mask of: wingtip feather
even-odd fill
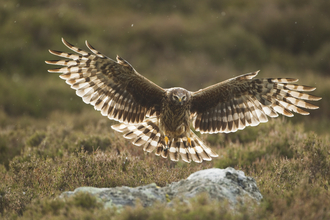
[[[60,72],[61,68],[56,68],[58,69],[52,69],[46,70],[50,73],[60,73],[61,71]]]
[[[85,43],[87,47],[91,50],[95,50],[95,48],[86,40],[85,39]]]
[[[71,44],[62,37],[61,40],[63,44],[69,48],[73,47],[73,45]]]
[[[48,52],[54,55],[59,56],[62,52],[61,51],[53,50],[49,49],[48,51],[50,51]]]
[[[58,60],[49,60],[44,62],[47,64],[56,65],[58,62]]]

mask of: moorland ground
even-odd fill
[[[309,1],[282,0],[234,1],[189,1],[120,1],[84,1],[4,0],[0,6],[0,37],[2,44],[0,52],[0,214],[3,219],[109,219],[168,219],[330,219],[329,181],[330,159],[329,141],[330,65],[330,2],[325,0]],[[258,77],[285,77],[300,78],[299,83],[317,87],[313,94],[324,98],[316,103],[321,109],[311,111],[311,115],[272,119],[267,123],[231,134],[201,135],[202,139],[216,151],[220,156],[212,161],[201,164],[170,161],[145,152],[124,139],[110,128],[113,123],[80,99],[57,75],[47,73],[48,66],[43,62],[55,58],[48,53],[47,49],[66,50],[60,41],[61,36],[77,46],[85,48],[83,43],[86,39],[101,52],[113,58],[118,54],[127,60],[141,73],[159,85],[165,87],[181,86],[193,91],[237,75],[261,69]],[[260,205],[245,204],[237,206],[238,212],[231,212],[226,201],[215,203],[202,196],[194,200],[189,207],[176,202],[176,209],[165,207],[161,204],[148,208],[126,208],[124,212],[113,210],[104,210],[94,198],[83,194],[64,202],[56,198],[64,191],[72,190],[80,186],[111,187],[124,185],[139,186],[155,182],[159,186],[185,178],[195,171],[212,167],[225,168],[229,166],[244,171],[246,175],[255,178],[264,198]]]

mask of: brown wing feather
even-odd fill
[[[291,83],[298,81],[297,79],[283,78],[253,79],[259,71],[251,73],[245,74],[219,83],[193,93],[192,92],[191,113],[195,115],[193,124],[196,130],[203,133],[234,132],[239,129],[243,129],[247,126],[255,126],[262,122],[268,122],[267,116],[272,117],[277,117],[279,113],[289,117],[293,116],[292,112],[298,113],[304,115],[310,114],[299,107],[310,109],[317,109],[318,107],[304,101],[305,100],[316,101],[322,98],[304,93],[303,92],[316,90],[314,87],[296,85]]]
[[[51,54],[61,57],[68,58],[68,60],[64,60],[46,61],[47,64],[60,65],[65,66],[61,68],[49,70],[52,73],[61,73],[60,78],[64,79],[71,87],[76,90],[76,94],[81,97],[85,103],[93,105],[95,109],[101,111],[102,115],[107,116],[112,119],[127,123],[138,123],[143,121],[146,116],[159,114],[162,97],[164,96],[165,90],[155,84],[136,72],[134,68],[125,60],[117,55],[117,62],[105,56],[96,50],[86,41],[86,46],[94,53],[89,53],[70,44],[62,38],[62,42],[70,49],[75,52],[75,54],[49,50]]]

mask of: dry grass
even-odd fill
[[[112,214],[114,219],[130,219],[134,216],[140,216],[135,219],[152,219],[160,217],[164,219],[183,219],[216,218],[223,216],[233,219],[295,219],[302,215],[306,219],[315,219],[330,217],[328,192],[330,163],[329,136],[304,131],[303,124],[292,124],[282,119],[273,120],[254,128],[248,128],[236,134],[203,136],[220,156],[213,161],[200,164],[175,163],[151,154],[146,154],[138,147],[132,145],[110,129],[110,121],[85,110],[82,114],[76,115],[65,113],[52,115],[49,120],[27,118],[24,126],[19,123],[15,127],[5,126],[1,130],[3,146],[8,148],[2,152],[4,158],[8,158],[8,166],[1,165],[0,178],[5,181],[0,182],[0,211],[4,218],[28,218],[42,219],[47,218],[56,219],[71,215],[75,218],[88,218],[93,215],[98,220]],[[67,204],[56,199],[61,192],[74,189],[80,186],[109,187],[125,185],[134,187],[155,182],[159,186],[185,178],[195,171],[212,167],[224,168],[228,166],[243,170],[246,174],[255,178],[264,197],[260,205],[252,208],[247,205],[237,208],[241,211],[235,214],[227,210],[226,202],[214,203],[202,197],[188,206],[177,204],[181,208],[173,210],[160,204],[146,209],[141,207],[127,209],[122,215],[113,210],[102,210],[95,200],[85,195],[75,198]],[[16,147],[19,154],[12,158],[10,151]],[[81,204],[87,197],[89,202]]]

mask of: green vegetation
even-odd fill
[[[129,219],[133,216],[152,218],[164,218],[186,219],[190,218],[227,216],[233,219],[259,219],[280,218],[287,219],[300,214],[308,219],[317,216],[330,217],[328,192],[330,163],[329,148],[330,141],[328,135],[317,135],[313,132],[308,132],[303,129],[303,124],[293,124],[281,119],[271,121],[254,128],[248,128],[240,132],[240,136],[226,135],[210,135],[205,138],[220,156],[212,161],[201,164],[181,162],[177,163],[143,152],[141,148],[134,146],[109,129],[111,122],[88,110],[80,114],[55,114],[46,119],[25,118],[15,126],[2,127],[1,146],[2,164],[0,168],[0,178],[5,181],[0,181],[0,212],[6,218],[30,219],[33,215],[36,219],[52,218],[56,219],[71,215],[76,219],[93,215],[97,220],[111,216],[115,219]],[[139,186],[155,182],[159,186],[185,178],[195,171],[212,167],[224,168],[228,166],[243,170],[246,174],[255,178],[264,197],[260,206],[255,206],[252,210],[249,204],[238,208],[242,213],[231,213],[228,209],[226,202],[214,203],[205,198],[197,198],[190,207],[177,204],[181,208],[173,210],[160,205],[146,209],[140,206],[134,209],[128,207],[122,215],[114,210],[104,210],[91,198],[86,195],[74,198],[67,203],[56,198],[64,191],[73,190],[80,186],[111,187],[124,185],[131,186]],[[243,138],[252,135],[253,140]],[[83,119],[87,120],[82,124]]]
[[[330,219],[330,201],[329,197],[330,171],[329,129],[330,115],[330,80],[329,76],[330,64],[330,2],[325,0],[309,1],[284,0],[254,1],[237,0],[173,1],[139,0],[135,1],[39,0],[3,0],[0,6],[0,38],[2,45],[0,52],[0,218],[7,219],[110,219],[242,219]],[[213,161],[200,164],[175,163],[143,152],[141,148],[134,146],[111,129],[112,122],[82,102],[66,84],[55,75],[46,72],[50,67],[43,62],[54,58],[46,49],[66,50],[59,40],[61,36],[81,48],[86,39],[100,51],[112,58],[118,54],[129,61],[138,71],[158,84],[165,87],[179,86],[195,90],[236,75],[261,69],[260,77],[297,77],[300,83],[318,87],[314,94],[323,98],[317,104],[321,109],[312,111],[310,116],[298,116],[288,119],[278,118],[261,125],[231,134],[207,135],[201,136],[220,156]],[[72,190],[80,186],[111,187],[124,185],[139,186],[155,182],[159,186],[185,178],[195,171],[212,167],[226,168],[228,166],[243,170],[246,175],[254,177],[264,197],[260,205],[252,207],[248,204],[237,207],[240,212],[232,213],[226,202],[211,202],[204,195],[194,199],[189,207],[177,201],[175,209],[159,204],[154,207],[144,208],[140,205],[135,208],[126,208],[123,212],[113,209],[104,210],[92,196],[82,194],[65,202],[57,198],[64,191]]]

